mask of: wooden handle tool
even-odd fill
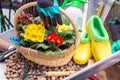
[[[95,60],[93,59],[89,59],[88,62],[87,66],[89,66],[95,63]]]
[[[97,14],[100,18],[104,7],[104,5],[103,1],[102,1],[98,9],[98,10]]]
[[[77,71],[49,71],[51,72],[46,72],[46,75],[49,76],[69,76],[75,73]],[[89,59],[87,67],[88,66],[89,66],[95,63],[95,60],[91,59]]]
[[[77,71],[49,71],[51,72],[46,72],[46,75],[49,76],[69,76],[75,73]]]
[[[75,73],[77,71],[51,71],[47,72],[43,72],[35,74],[26,74],[26,76],[37,76],[35,75],[40,76],[50,76],[48,77],[54,76],[52,77],[61,76],[69,76]]]
[[[69,76],[75,73],[77,71],[49,71],[51,72],[46,72],[46,75],[49,76]],[[91,59],[89,59],[87,67],[88,66],[89,66],[95,63],[95,60]]]
[[[1,39],[0,40],[0,51],[3,51],[8,49],[10,45],[9,43]]]

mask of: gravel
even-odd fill
[[[10,80],[22,80],[20,79],[29,80],[62,80],[66,77],[68,76],[56,76],[58,77],[54,76],[46,76],[44,75],[45,76],[36,75],[44,72],[55,71],[76,71],[80,70],[84,67],[86,66],[84,66],[78,65],[73,62],[72,60],[66,65],[58,67],[49,67],[42,65],[37,64],[24,58],[20,53],[14,53],[16,54],[12,54],[9,58],[5,60],[6,66],[5,74],[7,79]],[[33,75],[28,75],[30,74],[35,74]]]

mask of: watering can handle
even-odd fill
[[[68,0],[64,0],[61,6],[59,6],[63,9],[64,9],[69,1]]]

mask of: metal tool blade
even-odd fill
[[[16,48],[14,47],[12,48],[7,50],[1,53],[0,54],[0,61],[4,60],[6,58],[12,54],[16,52]]]

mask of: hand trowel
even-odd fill
[[[11,44],[1,39],[0,40],[0,52],[1,50],[0,55],[0,61],[1,61],[6,58],[10,55],[14,53],[15,53],[16,49],[13,45],[9,45]]]

